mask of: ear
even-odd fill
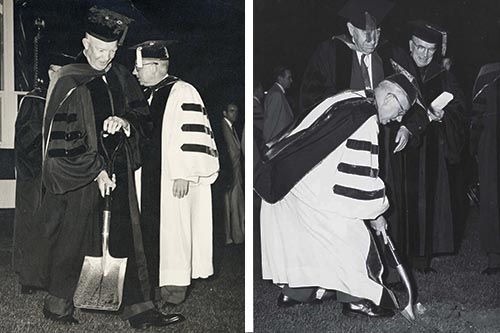
[[[410,52],[413,52],[413,48],[414,46],[411,39],[410,39],[408,43],[409,43],[409,48]]]
[[[347,27],[350,35],[353,36],[354,32],[354,26],[349,22],[347,22]]]
[[[85,36],[82,40],[82,43],[84,47],[84,49],[88,49],[89,45],[89,41]]]

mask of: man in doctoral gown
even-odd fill
[[[77,63],[65,66],[57,72],[49,87],[43,125],[44,155],[42,174],[43,184],[46,190],[43,203],[45,236],[50,243],[49,254],[50,258],[48,292],[44,305],[43,312],[46,318],[63,323],[74,324],[79,323],[73,316],[73,299],[85,255],[101,256],[100,249],[101,239],[99,218],[103,203],[99,196],[112,192],[111,219],[109,242],[109,251],[112,256],[128,258],[124,281],[121,314],[122,320],[128,320],[133,328],[141,329],[153,326],[163,326],[183,321],[182,315],[165,315],[158,311],[151,300],[146,261],[144,255],[133,172],[140,162],[138,158],[138,142],[142,120],[148,115],[147,105],[136,81],[125,67],[112,62],[120,41],[124,39],[127,26],[132,22],[129,18],[106,8],[92,7],[89,11],[85,36],[82,40],[84,49]],[[101,132],[107,132],[108,136],[104,141],[107,151],[111,152],[117,144],[119,132],[126,136],[124,148],[118,152],[113,173],[109,175],[110,165],[100,144]]]
[[[132,48],[136,50],[136,65],[133,73],[145,89],[146,98],[150,106],[151,116],[151,126],[146,134],[147,139],[142,145],[143,164],[141,182],[141,217],[151,281],[156,300],[160,297],[168,303],[178,304],[185,300],[187,287],[191,284],[191,279],[208,277],[213,274],[212,253],[212,205],[211,186],[217,178],[219,169],[218,154],[207,112],[199,93],[192,85],[168,73],[169,57],[166,41],[152,40],[137,45]]]
[[[431,257],[437,254],[452,253],[456,250],[455,241],[456,228],[464,212],[460,212],[463,205],[460,201],[465,192],[461,186],[464,177],[460,173],[460,161],[465,138],[465,103],[463,94],[453,74],[442,66],[441,56],[446,52],[446,33],[428,22],[422,21],[415,21],[410,23],[411,31],[409,43],[410,56],[418,72],[416,77],[422,102],[426,108],[430,122],[421,136],[420,143],[415,149],[410,148],[406,151],[408,192],[408,224],[413,268],[425,273],[434,271],[431,267]],[[432,101],[445,91],[450,93],[454,96],[452,101],[442,109],[431,105]]]
[[[392,309],[396,306],[394,295],[382,282],[383,266],[373,239],[363,220],[368,220],[377,233],[384,233],[387,225],[384,215],[389,206],[384,184],[379,177],[378,146],[379,123],[385,125],[396,119],[399,123],[416,98],[416,89],[404,74],[396,74],[381,82],[373,92],[374,98],[366,98],[366,91],[346,91],[327,98],[268,150],[256,171],[255,190],[263,198],[261,219],[262,255],[263,278],[284,286],[278,300],[278,305],[285,306],[322,299],[336,293],[337,300],[343,303],[343,313],[349,316],[362,315],[370,317],[384,317],[394,315]]]

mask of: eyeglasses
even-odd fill
[[[425,53],[427,52],[431,55],[433,55],[436,51],[437,49],[434,47],[428,48],[422,45],[418,44],[413,40],[411,40],[411,41],[415,47],[417,51],[421,53]]]
[[[153,65],[151,64],[157,65],[160,63],[156,62],[151,62],[149,63],[143,63],[141,67],[140,68],[136,62],[135,67],[136,71],[137,70],[142,68],[148,65]]]
[[[388,93],[388,95],[392,96],[396,101],[399,107],[398,116],[403,116],[406,112],[406,110],[402,105],[396,95],[392,93]]]

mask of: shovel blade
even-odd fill
[[[113,311],[117,311],[120,307],[122,301],[124,280],[127,262],[127,258],[114,258],[110,256],[102,257],[95,257],[85,256],[82,269],[76,290],[73,299],[75,307],[80,308],[96,310]]]

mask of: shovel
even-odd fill
[[[107,190],[104,199],[102,241],[102,257],[97,257],[85,256],[80,276],[75,293],[73,298],[74,306],[78,308],[109,311],[117,311],[120,307],[122,301],[124,280],[126,270],[127,258],[115,258],[110,255],[108,247],[108,243],[111,215],[111,197]],[[122,133],[118,133],[121,137],[110,158],[103,142],[103,132],[101,132],[100,140],[107,162],[108,167],[107,171],[109,175],[113,175],[113,168],[114,160],[118,152],[123,145],[124,139]]]
[[[408,303],[406,307],[400,312],[407,320],[411,322],[415,320],[414,303],[414,295],[413,291],[408,274],[406,272],[397,254],[393,243],[391,239],[387,234],[385,230],[382,230],[382,235],[387,244],[396,264],[396,269],[402,280],[408,292]]]

